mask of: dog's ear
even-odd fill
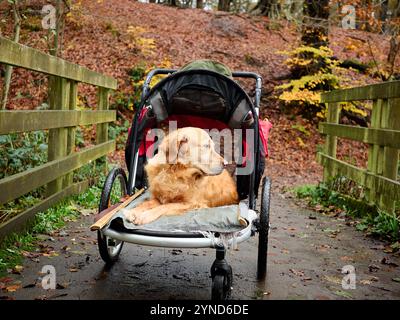
[[[169,147],[167,148],[166,155],[167,158],[169,163],[175,163],[179,160],[184,163],[185,163],[185,156],[188,150],[188,137],[184,135],[183,136],[179,135],[176,135],[175,139],[171,139],[169,142]]]

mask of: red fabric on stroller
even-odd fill
[[[220,121],[213,119],[206,118],[197,116],[185,115],[172,115],[162,122],[168,126],[169,121],[177,121],[177,128],[188,127],[196,127],[204,129],[216,129],[220,131],[224,129],[229,129],[229,127],[224,123]],[[268,140],[269,132],[273,125],[267,120],[259,120],[259,129],[261,141],[263,145],[265,152],[265,156],[268,157]],[[152,148],[154,144],[154,137],[147,136],[148,132],[152,128],[147,128],[144,133],[144,135],[148,139],[143,139],[140,145],[139,150],[139,155],[142,156],[146,154],[154,154]],[[247,150],[246,142],[244,138],[243,143],[243,150]],[[144,117],[144,113],[139,116],[139,121]],[[147,112],[144,108],[142,111]]]

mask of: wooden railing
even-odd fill
[[[367,201],[388,212],[393,212],[396,201],[400,201],[400,183],[397,179],[400,143],[400,81],[389,82],[348,89],[332,91],[322,95],[322,102],[328,104],[327,122],[319,124],[320,133],[326,134],[325,151],[318,153],[318,160],[324,167],[324,182],[338,175],[347,177],[365,188]],[[373,104],[371,115],[371,124],[369,128],[359,127],[339,124],[340,112],[340,102],[360,101],[361,100],[372,100]],[[366,170],[347,163],[336,158],[337,144],[337,137],[363,142],[369,144],[368,155],[368,164]]]
[[[9,176],[0,180],[0,204],[4,204],[47,184],[47,198],[43,200],[33,207],[19,214],[0,225],[0,239],[11,232],[21,229],[39,212],[48,208],[66,196],[82,192],[89,184],[89,180],[73,184],[73,171],[88,163],[105,155],[115,149],[115,141],[108,141],[108,123],[116,120],[116,112],[109,110],[109,90],[117,88],[117,81],[113,78],[101,74],[59,58],[51,56],[29,47],[17,44],[0,36],[0,63],[20,67],[49,75],[49,98],[50,110],[19,111],[21,110],[0,111],[0,135],[5,134],[49,129],[48,154],[48,162],[44,164],[17,174]],[[97,110],[77,111],[77,86],[79,82],[93,85],[98,87],[98,99]],[[96,145],[75,152],[75,131],[77,126],[96,124]]]

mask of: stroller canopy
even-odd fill
[[[252,102],[245,91],[231,78],[231,73],[229,69],[223,65],[209,60],[201,60],[190,63],[177,72],[164,79],[154,86],[146,96],[144,101],[145,105],[151,106],[152,114],[156,119],[157,122],[162,122],[171,115],[179,115],[181,114],[199,116],[213,119],[221,121],[225,123],[231,128],[250,128],[254,121],[251,111],[252,107]]]

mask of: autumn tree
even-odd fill
[[[19,7],[18,0],[9,0],[9,2],[12,6],[13,17],[14,21],[14,40],[17,44],[19,42],[20,36],[21,23],[22,19],[19,11]],[[11,65],[7,65],[5,68],[4,85],[4,92],[1,98],[1,102],[0,109],[5,109],[7,103],[9,90],[10,88],[12,72],[13,72],[13,68]]]
[[[303,19],[303,25],[301,41],[305,46],[309,46],[317,48],[328,45],[328,33],[329,5],[329,0],[323,0],[319,1],[311,0],[305,0],[303,6],[303,10],[304,14]]]

